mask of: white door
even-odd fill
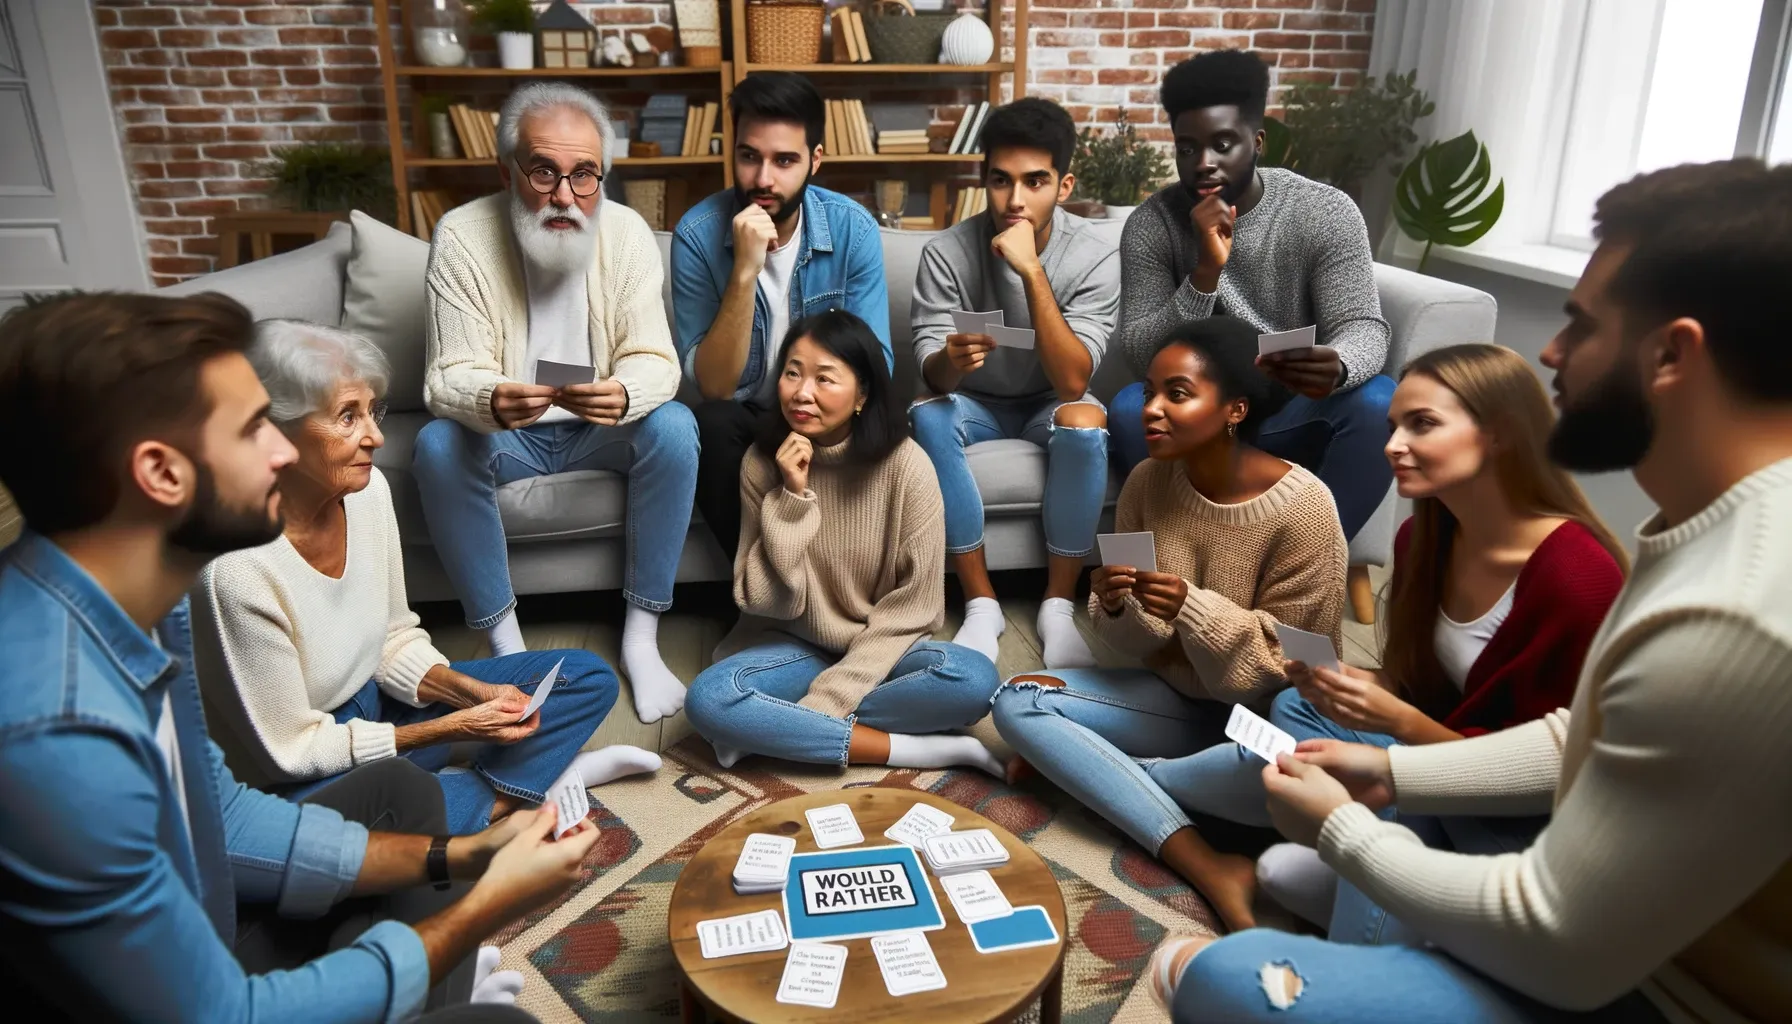
[[[142,290],[149,286],[139,225],[125,172],[89,3],[79,0],[0,0],[0,311],[20,303],[26,294],[72,288]]]

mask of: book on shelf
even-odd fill
[[[858,8],[848,8],[853,40],[860,54],[858,62],[870,62],[874,59],[868,43],[863,17]]]
[[[703,104],[690,106],[687,118],[687,127],[681,151],[682,155],[687,157],[708,155],[710,151],[710,142],[718,127],[719,102],[707,102]]]
[[[449,209],[458,204],[455,194],[445,189],[419,189],[410,193],[413,235],[425,241],[431,240],[434,227]]]
[[[871,55],[862,42],[862,22],[855,32],[854,15],[858,13],[851,7],[838,7],[831,14],[833,45],[833,60],[837,63],[862,63],[870,61]]]
[[[965,154],[975,151],[971,148],[974,140],[974,132],[983,113],[988,107],[987,100],[974,104],[968,105],[959,120],[947,151],[953,154]]]
[[[839,140],[837,128],[837,119],[833,101],[824,101],[825,120],[824,125],[824,141],[825,151],[828,156],[840,155]]]
[[[987,207],[987,191],[980,187],[960,188],[951,223],[956,224],[984,212]]]
[[[856,152],[866,155],[873,155],[877,152],[872,137],[869,122],[866,116],[863,101],[856,99],[847,101],[856,134],[855,138]]]

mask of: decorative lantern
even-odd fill
[[[535,28],[540,44],[543,68],[586,68],[591,66],[591,55],[597,39],[596,27],[576,12],[565,0],[555,0],[536,17]]]

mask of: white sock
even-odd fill
[[[625,776],[655,772],[662,766],[659,754],[633,746],[617,744],[582,753],[575,757],[569,770],[577,771],[587,789],[605,784]]]
[[[527,651],[514,606],[501,621],[485,630],[491,649],[491,657],[502,657]]]
[[[651,723],[677,713],[685,704],[685,686],[664,663],[657,645],[657,627],[660,614],[630,604],[627,609],[621,644],[622,666],[630,681],[637,714],[643,723]]]
[[[746,755],[745,751],[712,743],[713,749],[719,765],[723,768],[731,768]]]
[[[518,971],[500,971],[496,969],[501,961],[501,951],[496,946],[484,946],[479,949],[476,960],[474,982],[469,1002],[479,1004],[514,1003],[524,984],[524,976]]]
[[[1037,618],[1037,628],[1044,647],[1043,656],[1045,667],[1051,669],[1089,668],[1096,666],[1096,661],[1076,624],[1076,608],[1069,600],[1061,598],[1049,598],[1042,603]]]
[[[993,664],[999,658],[999,638],[1005,630],[1005,619],[1000,604],[995,598],[979,598],[967,600],[964,622],[952,642],[984,654]]]
[[[918,735],[891,733],[888,766],[911,768],[941,768],[961,765],[977,768],[999,779],[1005,778],[1005,766],[974,736],[947,734]]]

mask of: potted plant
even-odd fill
[[[1079,134],[1071,166],[1076,178],[1075,190],[1078,195],[1106,205],[1108,219],[1125,219],[1145,195],[1171,174],[1172,168],[1160,149],[1140,138],[1128,119],[1125,110],[1120,109],[1112,132],[1097,135],[1093,128],[1085,127]]]
[[[1503,210],[1503,178],[1487,189],[1492,177],[1491,163],[1485,144],[1478,142],[1471,130],[1451,139],[1431,143],[1421,148],[1399,177],[1395,191],[1393,210],[1396,222],[1406,235],[1425,244],[1417,269],[1422,273],[1434,245],[1466,246],[1480,239],[1495,225]]]
[[[390,223],[394,214],[394,194],[391,165],[387,149],[368,145],[332,142],[315,142],[290,146],[276,152],[267,173],[275,182],[272,194],[292,209],[304,211],[344,211],[357,209]]]
[[[501,67],[512,70],[526,70],[534,67],[534,12],[529,0],[478,0],[473,9],[473,21],[479,27],[494,34],[496,38]]]
[[[1265,166],[1281,166],[1338,188],[1361,204],[1364,182],[1376,168],[1402,159],[1417,141],[1414,122],[1432,113],[1435,105],[1415,85],[1416,71],[1376,79],[1373,75],[1349,91],[1339,91],[1324,83],[1301,83],[1291,86],[1281,119],[1265,118],[1265,147],[1260,163]]]

